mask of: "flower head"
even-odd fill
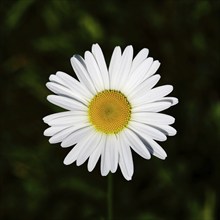
[[[64,160],[64,164],[69,165],[76,161],[78,166],[84,163],[88,158],[88,170],[92,171],[101,156],[101,173],[104,177],[110,172],[115,173],[119,164],[123,175],[127,180],[131,180],[134,171],[132,155],[131,149],[144,158],[151,159],[151,154],[161,159],[166,159],[166,153],[156,141],[165,141],[168,136],[172,136],[176,134],[176,130],[169,125],[174,123],[175,119],[169,115],[158,113],[178,103],[178,99],[173,97],[166,97],[174,88],[170,85],[166,85],[153,88],[160,79],[160,75],[155,74],[160,65],[159,61],[154,61],[152,57],[148,57],[148,49],[143,49],[133,58],[133,46],[127,46],[122,54],[121,47],[115,47],[108,69],[101,49],[97,43],[92,46],[92,52],[86,51],[84,58],[78,55],[74,55],[71,59],[71,63],[79,81],[67,74],[59,71],[55,74],[51,75],[46,86],[57,95],[49,95],[47,98],[50,102],[67,110],[63,112],[57,113],[47,116],[43,119],[50,127],[44,131],[44,136],[50,136],[49,142],[53,144],[61,142],[61,147],[73,147]]]

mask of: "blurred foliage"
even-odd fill
[[[46,101],[46,97],[49,93],[45,86],[50,74],[62,70],[75,76],[68,61],[73,54],[82,54],[97,42],[101,45],[108,61],[114,48],[117,44],[123,47],[129,44],[133,44],[136,52],[145,47],[150,48],[150,55],[162,62],[159,72],[162,76],[160,84],[169,83],[175,87],[173,95],[179,98],[180,103],[166,112],[176,117],[177,136],[169,138],[163,145],[169,156],[164,162],[154,157],[148,162],[134,154],[135,172],[132,182],[125,181],[119,171],[114,176],[114,219],[157,220],[209,220],[220,219],[220,171],[219,157],[220,153],[220,75],[219,71],[220,55],[220,1],[191,0],[143,1],[121,1],[111,0],[107,1],[53,0],[44,1],[32,0],[0,0],[0,31],[1,35],[0,66],[0,99],[1,105],[0,142],[1,146],[0,157],[0,219],[4,220],[23,219],[21,220],[48,219],[58,220],[63,219],[106,219],[106,196],[107,178],[101,177],[98,166],[92,174],[88,172],[85,165],[78,167],[74,165],[66,167],[61,163],[69,149],[61,149],[59,145],[51,146],[42,133],[46,127],[41,118],[59,109]]]

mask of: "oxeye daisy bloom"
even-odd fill
[[[88,158],[88,170],[92,171],[101,156],[101,173],[104,177],[110,172],[115,173],[119,164],[122,173],[126,180],[131,180],[132,176],[134,172],[134,168],[131,149],[145,159],[151,159],[151,154],[161,159],[165,159],[167,154],[156,141],[165,141],[168,136],[172,136],[176,134],[176,130],[170,126],[175,121],[174,117],[159,112],[164,110],[178,103],[178,99],[173,97],[166,97],[174,88],[170,85],[166,85],[153,88],[160,79],[160,75],[155,74],[160,65],[159,61],[154,61],[152,57],[148,57],[149,49],[142,49],[133,59],[133,47],[128,45],[122,53],[121,48],[117,46],[114,50],[111,58],[109,67],[108,69],[101,49],[98,44],[94,44],[91,51],[85,51],[84,58],[78,55],[74,55],[71,59],[71,63],[79,81],[67,74],[59,71],[49,77],[50,82],[45,85],[57,95],[50,95],[47,97],[48,101],[67,110],[63,112],[57,113],[47,116],[43,119],[50,127],[44,131],[44,136],[50,136],[49,142],[53,144],[61,142],[62,148],[72,147],[68,154],[64,160],[64,164],[69,165],[76,161],[77,166],[82,165]]]

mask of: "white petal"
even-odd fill
[[[106,176],[109,172],[111,168],[111,164],[110,151],[110,147],[112,146],[109,146],[110,143],[107,135],[105,138],[105,144],[103,148],[103,150],[101,156],[101,174],[102,176]]]
[[[73,91],[73,92],[79,96],[81,96],[85,99],[91,99],[93,96],[93,94],[81,83],[77,80],[71,76],[63,72],[59,71],[56,74],[57,77],[59,77],[59,79],[63,81],[62,85],[66,86],[68,88]]]
[[[68,136],[62,141],[61,146],[62,147],[64,148],[69,147],[75,144],[86,137],[87,137],[88,133],[94,132],[93,131],[93,129],[91,127],[87,126],[83,127],[83,124],[81,129],[78,129],[72,133]]]
[[[132,89],[132,88],[136,87],[136,86],[144,81],[144,77],[149,69],[153,62],[153,58],[149,57],[136,68],[132,74],[131,72],[131,75],[129,79],[127,80],[127,84],[125,86],[127,91],[131,91]]]
[[[156,61],[154,61],[149,70],[144,77],[144,80],[148,78],[154,74],[158,69],[160,65],[160,63],[157,59]]]
[[[131,121],[129,125],[129,127],[133,130],[138,133],[140,131],[142,131],[147,135],[153,139],[159,141],[166,141],[167,139],[166,135],[159,130],[149,125],[145,124],[144,124],[140,121],[137,122]]]
[[[114,50],[111,58],[109,68],[110,84],[110,89],[115,89],[117,85],[117,81],[118,77],[119,69],[121,65],[121,48],[117,46]]]
[[[68,153],[63,162],[65,165],[69,165],[74,162],[75,162],[75,161],[77,158],[80,152],[81,148],[81,144],[79,143],[75,145],[72,150]]]
[[[47,128],[44,132],[44,136],[52,136],[57,133],[61,131],[62,130],[66,129],[67,128],[66,124],[65,126],[55,126]]]
[[[131,69],[131,73],[146,59],[149,53],[149,50],[146,48],[145,48],[141,50],[136,56],[133,60]]]
[[[75,111],[68,111],[56,113],[49,115],[44,117],[43,120],[46,124],[47,123],[52,120],[55,119],[64,117],[69,116],[80,115],[84,116],[82,115],[87,115],[87,113],[86,112],[74,110]]]
[[[83,104],[82,103],[70,98],[56,95],[49,95],[48,97],[47,95],[47,100],[52,103],[58,106],[68,110],[77,110],[86,111],[87,109],[87,107]]]
[[[66,86],[62,79],[60,79],[57,75],[51,74],[49,77],[49,79],[50,81],[61,85]]]
[[[82,125],[80,126],[72,126],[62,130],[51,137],[49,140],[50,143],[53,144],[61,142],[68,136],[78,130],[82,128],[86,127],[86,125]]]
[[[105,138],[103,134],[101,137],[101,139],[96,148],[93,152],[89,158],[88,165],[88,171],[91,172],[94,168],[95,167],[102,152],[103,148],[105,145]]]
[[[78,96],[77,94],[65,87],[59,84],[53,82],[49,82],[47,83],[46,84],[47,88],[49,89],[56,94],[63,96],[66,96],[74,99],[85,104],[86,106],[88,103],[88,101],[84,100],[82,96]]]
[[[93,44],[92,48],[92,52],[96,60],[100,70],[103,80],[105,88],[105,89],[109,89],[109,75],[106,64],[104,56],[102,51],[99,45],[97,44]]]
[[[144,95],[151,89],[155,86],[160,79],[161,78],[159,74],[155,75],[142,82],[143,83],[139,84],[130,91],[129,96],[129,100],[136,99],[143,96]]]
[[[120,157],[119,161],[119,165],[122,173],[124,177],[127,181],[129,181],[133,178],[130,176],[128,176],[127,172],[126,165],[122,159]]]
[[[147,147],[151,154],[161,159],[165,159],[167,156],[167,155],[163,148],[155,141],[149,137],[145,134],[140,132],[139,134],[144,142],[145,146]]]
[[[137,121],[148,124],[155,125],[159,124],[160,125],[166,125],[173,124],[175,122],[175,118],[171,116],[164,114],[160,113],[144,112],[136,112],[132,114],[132,120]]]
[[[126,129],[124,134],[129,144],[134,151],[142,157],[146,159],[150,159],[151,157],[150,153],[149,152],[138,136],[131,130],[130,129]]]
[[[145,140],[148,142],[149,146],[147,146],[149,150],[151,153],[152,154],[157,157],[164,160],[167,156],[167,155],[163,148],[155,141],[150,138],[145,137]],[[150,146],[152,147],[150,150]]]
[[[178,104],[178,102],[179,102],[177,98],[173,97],[163,97],[165,98],[161,98],[161,99],[157,101],[165,101],[170,102],[172,106]]]
[[[175,129],[172,127],[168,125],[155,125],[154,127],[156,128],[165,134],[165,135],[172,136],[176,135],[177,132],[176,129]]]
[[[81,151],[78,157],[76,162],[77,166],[79,166],[84,163],[93,152],[94,152],[98,145],[101,139],[101,134],[97,132],[94,132],[93,136],[91,136],[89,141],[86,146],[85,144],[84,147]]]
[[[55,76],[54,74],[50,75],[49,80],[53,83],[55,83],[59,85],[63,86],[68,89],[70,90],[79,97],[81,97],[85,100],[86,100],[93,96],[92,95],[87,88],[86,88],[78,81],[69,75],[63,72],[59,71],[58,71]]]
[[[110,154],[111,168],[111,172],[114,173],[116,172],[118,165],[118,142],[115,136],[116,135],[110,135],[109,138],[109,143],[108,145],[110,150]]]
[[[148,103],[143,105],[137,106],[139,107],[134,107],[132,110],[132,112],[159,112],[169,108],[171,105],[171,103],[170,102],[160,101],[162,102],[158,102]]]
[[[146,103],[153,102],[158,100],[169,94],[173,90],[173,86],[169,85],[165,85],[163,86],[157,87],[147,92],[146,95],[142,96],[139,98],[133,99],[133,106],[137,106],[142,105]]]
[[[104,84],[100,70],[96,61],[92,53],[88,51],[86,51],[85,54],[85,63],[89,74],[94,84],[96,89],[98,92],[103,90],[105,89]]]
[[[87,135],[77,143],[75,147],[73,147],[73,148],[68,154],[65,158],[64,160],[64,164],[67,165],[71,164],[72,163],[76,161],[79,156],[81,152],[84,148],[90,141],[90,138],[95,134],[92,132],[87,132]]]
[[[76,55],[71,58],[71,63],[74,70],[78,78],[83,85],[84,85],[94,96],[97,92],[91,78],[90,77],[87,71],[86,67],[85,62],[82,57],[78,56],[80,55]]]
[[[78,123],[83,124],[84,124],[88,122],[88,116],[84,115],[80,115],[80,114],[78,115],[73,115],[57,118],[49,121],[48,124],[48,125],[53,126],[60,126],[67,125],[65,126],[71,125],[80,124]]]
[[[121,64],[118,75],[118,83],[116,88],[118,89],[122,88],[127,81],[127,79],[128,79],[131,67],[133,55],[133,47],[131,46],[127,46],[124,51],[122,55]]]
[[[122,173],[126,180],[131,180],[134,172],[133,162],[131,150],[127,142],[127,140],[126,142],[120,134],[119,139],[119,144],[120,142],[119,149],[119,165]]]

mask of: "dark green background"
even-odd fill
[[[89,173],[85,165],[78,167],[74,164],[66,167],[62,162],[69,149],[63,149],[58,145],[50,145],[47,138],[42,135],[47,126],[41,121],[43,116],[62,110],[45,101],[49,92],[45,86],[49,75],[59,70],[74,75],[69,58],[75,53],[83,55],[85,50],[89,50],[92,44],[97,42],[101,45],[108,63],[114,46],[119,45],[123,48],[132,43],[136,53],[144,47],[150,48],[150,55],[159,60],[162,64],[158,72],[162,77],[158,85],[167,84],[175,85],[172,95],[179,98],[180,104],[166,111],[177,119],[174,126],[179,133],[161,144],[168,154],[168,158],[164,161],[154,158],[147,161],[134,154],[135,172],[132,181],[128,182],[123,178],[119,170],[114,176],[114,219],[149,220],[209,220],[220,219],[219,187],[220,183],[220,74],[219,70],[220,56],[220,1],[195,1],[191,0],[161,1],[100,1],[94,0],[86,1],[50,0],[46,1],[32,0],[21,0],[13,1],[1,0],[0,13],[1,48],[0,53],[0,111],[1,115],[0,124],[0,200],[0,220],[39,220],[106,219],[106,199],[107,177],[101,177],[98,164],[94,172]]]

